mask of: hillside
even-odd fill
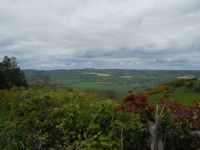
[[[151,100],[155,102],[159,101],[166,95],[179,102],[187,105],[192,103],[195,100],[200,99],[200,80],[198,79],[193,79],[177,78],[176,80],[168,83],[158,85],[147,90],[146,91],[146,92],[150,97]]]
[[[120,97],[121,100],[124,97],[128,90],[132,90],[136,92],[142,92],[147,89],[160,84],[172,81],[174,81],[178,76],[193,75],[200,78],[200,71],[183,71],[151,70],[130,70],[108,69],[83,69],[81,70],[63,70],[45,71],[29,70],[25,70],[26,76],[30,85],[43,85],[48,84],[59,87],[66,87],[81,91],[83,90],[88,91],[97,91],[110,92],[115,96],[114,98]]]

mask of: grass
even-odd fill
[[[179,102],[186,105],[190,105],[192,104],[194,100],[200,99],[200,92],[195,92],[187,89],[183,87],[179,87],[181,88],[177,88],[171,93],[171,97],[178,102]],[[159,102],[163,95],[162,93],[155,93],[157,94],[150,95],[150,99],[155,102]]]
[[[183,103],[184,104],[188,104],[186,105],[192,104],[193,101],[199,99],[200,99],[200,92],[196,92],[188,90],[184,88],[178,88],[173,92],[172,97],[179,102]]]

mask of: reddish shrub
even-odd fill
[[[148,97],[144,94],[140,93],[141,94],[135,94],[131,91],[129,91],[127,96],[125,97],[124,102],[124,107],[127,111],[141,113],[153,111],[153,108],[149,101]]]
[[[195,129],[199,128],[199,123],[198,119],[197,110],[193,107],[195,106],[185,106],[181,104],[174,101],[166,101],[165,104],[165,108],[166,106],[168,113],[169,111],[169,118],[171,121],[175,121],[179,122],[182,127],[187,127],[191,129]]]

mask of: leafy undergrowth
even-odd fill
[[[92,93],[74,92],[64,89],[59,89],[40,88],[36,89],[20,90],[13,89],[9,91],[1,91],[0,106],[0,117],[3,119],[0,119],[0,149],[12,150],[35,149],[69,150],[82,149],[108,149],[141,150],[148,150],[150,146],[150,135],[147,122],[145,121],[146,113],[149,115],[154,112],[154,107],[150,105],[150,103],[145,95],[139,94],[134,96],[130,95],[127,100],[124,106],[113,100],[109,99],[102,99]],[[166,149],[171,149],[178,150],[185,149],[190,150],[197,149],[200,142],[198,138],[190,136],[185,130],[186,128],[176,121],[168,121],[168,114],[166,110],[165,118],[160,122],[159,134],[165,142]],[[180,111],[172,111],[179,113],[186,110],[186,115],[188,110],[181,106],[179,107]],[[172,106],[179,106],[179,105],[172,103]]]
[[[105,100],[96,100],[95,96],[91,94],[80,93],[75,93],[62,89],[32,89],[28,90],[13,90],[5,92],[3,98],[2,96],[1,101],[7,101],[6,105],[1,102],[2,106],[10,105],[6,113],[0,113],[2,115],[7,115],[0,123],[0,149],[147,149],[147,141],[148,133],[147,129],[140,119],[138,115],[131,113],[120,111],[117,110],[117,103],[112,100],[107,99]]]

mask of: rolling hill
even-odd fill
[[[181,70],[177,71],[167,70],[131,70],[109,69],[77,69],[73,70],[52,70],[48,71],[40,70],[24,70],[29,83],[31,86],[38,85],[42,86],[45,85],[50,85],[58,87],[65,87],[72,88],[79,91],[95,91],[107,93],[112,93],[110,95],[115,98],[123,98],[126,94],[128,90],[132,90],[136,92],[142,92],[152,87],[165,83],[173,81],[178,77],[182,76],[193,75],[200,79],[200,71],[187,71]]]

